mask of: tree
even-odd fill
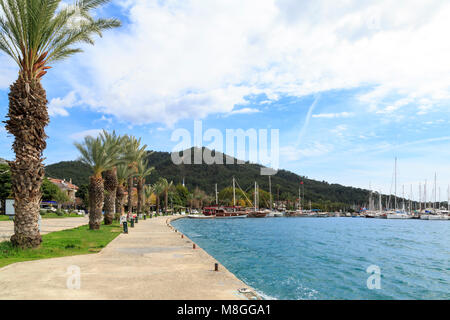
[[[45,201],[55,201],[56,196],[59,190],[58,186],[57,186],[51,182],[46,178],[45,177],[41,186],[42,200]]]
[[[148,211],[151,204],[151,199],[154,194],[154,186],[150,185],[145,185],[144,190],[144,211]]]
[[[188,204],[188,200],[189,192],[187,188],[181,184],[177,184],[175,188],[176,188],[176,193],[179,200],[179,203],[176,203],[181,206],[185,206]]]
[[[137,195],[138,199],[137,204],[137,213],[141,215],[143,207],[144,201],[144,186],[146,177],[150,175],[154,169],[154,167],[148,167],[148,162],[145,160],[141,159],[138,164],[137,167],[137,171],[135,174],[135,176],[137,180]]]
[[[143,145],[141,148],[141,138],[138,139],[132,136],[124,136],[124,155],[123,159],[125,163],[127,163],[130,169],[135,173],[137,172],[137,167],[139,162],[146,154],[146,150],[147,145]],[[134,180],[133,176],[129,176],[127,184],[128,192],[128,211],[132,213],[132,196],[133,180]]]
[[[19,67],[18,79],[10,86],[8,119],[5,127],[14,137],[13,149],[15,153],[15,160],[10,162],[15,213],[14,226],[14,234],[11,238],[11,243],[15,246],[24,247],[37,247],[42,241],[38,224],[41,195],[40,189],[44,176],[44,169],[42,155],[46,145],[45,128],[49,122],[46,93],[40,82],[52,63],[62,60],[82,50],[73,46],[81,42],[93,44],[93,34],[102,35],[103,30],[120,26],[120,21],[113,19],[94,19],[90,11],[110,1],[108,0],[89,0],[77,1],[72,5],[60,9],[60,0],[0,0],[3,12],[0,16],[0,49],[12,58]]]
[[[0,164],[0,199],[4,200],[4,199],[8,198],[11,194],[11,172],[9,166],[5,164]]]
[[[157,214],[159,214],[160,208],[160,196],[163,192],[164,190],[164,186],[162,182],[161,184],[161,179],[160,179],[151,187],[153,187],[153,191],[156,197],[156,210]]]
[[[58,209],[61,209],[62,204],[69,202],[70,200],[67,194],[62,190],[58,188],[58,189],[55,195],[53,200],[57,201],[58,205]]]
[[[166,211],[167,213],[168,205],[168,196],[169,190],[173,183],[171,180],[170,184],[165,178],[160,178],[158,181],[161,189],[164,194],[165,213]]]
[[[125,194],[125,185],[130,176],[132,176],[133,173],[131,168],[126,164],[122,163],[121,163],[117,165],[117,174],[118,184],[116,194],[116,212],[122,214],[120,215],[124,214]]]
[[[93,171],[93,175],[90,177],[89,192],[89,200],[90,204],[89,213],[89,228],[92,230],[99,229],[103,217],[102,212],[104,197],[104,181],[102,177],[103,172],[112,168],[117,164],[117,159],[116,155],[118,151],[119,146],[116,145],[104,144],[100,137],[94,138],[90,136],[86,136],[83,143],[75,143],[75,145],[81,154],[80,160],[91,167]]]
[[[104,221],[105,225],[109,225],[113,223],[115,212],[116,196],[118,183],[117,174],[117,168],[115,164],[111,169],[105,170],[103,174],[104,178],[104,186],[105,190],[104,203]],[[100,135],[103,145],[110,150],[116,150],[116,154],[110,154],[111,157],[115,157],[116,164],[119,162],[120,152],[123,147],[123,143],[124,139],[116,134],[114,130],[111,134],[104,130]]]
[[[77,197],[81,199],[85,208],[88,208],[89,204],[89,185],[85,184],[84,184],[80,186],[75,195]]]

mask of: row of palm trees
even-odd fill
[[[149,167],[146,157],[150,154],[146,151],[147,145],[141,145],[141,140],[129,135],[119,136],[115,132],[109,133],[104,130],[97,137],[87,136],[82,143],[74,143],[80,154],[80,161],[91,167],[93,173],[90,177],[89,188],[89,229],[99,229],[104,215],[104,225],[112,224],[116,213],[120,215],[125,214],[125,200],[127,200],[128,211],[132,211],[133,203],[132,195],[134,185],[136,181],[137,199],[137,213],[141,214],[148,210],[147,204],[152,195],[156,196],[157,213],[159,211],[160,195],[164,195],[165,211],[168,206],[168,195],[173,183],[161,178],[152,185],[145,185],[146,178],[150,176],[155,167]],[[127,199],[124,198],[127,192]]]

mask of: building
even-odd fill
[[[79,189],[77,185],[72,184],[72,180],[71,178],[68,182],[64,179],[62,179],[48,178],[48,180],[57,186],[61,191],[65,192],[68,197],[69,198],[71,203],[74,203],[76,199],[75,195],[78,189]]]

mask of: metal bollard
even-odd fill
[[[218,270],[218,263],[215,263],[215,270],[213,270],[217,272]]]
[[[130,227],[133,228],[134,228],[134,219],[131,219],[131,222]]]
[[[193,249],[196,249],[196,244],[194,243],[193,245]]]
[[[184,238],[184,235],[182,233],[181,238]]]
[[[136,216],[135,219],[135,223],[138,223],[138,216]]]
[[[144,215],[144,220],[146,220],[146,215]]]
[[[128,227],[127,222],[123,222],[123,232],[126,234],[128,234]]]

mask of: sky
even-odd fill
[[[171,151],[176,144],[171,138],[173,131],[182,127],[192,132],[194,120],[202,120],[204,130],[211,128],[225,133],[225,129],[279,129],[280,159],[279,167],[313,179],[393,193],[394,158],[398,158],[398,191],[405,185],[406,195],[413,184],[413,197],[417,200],[419,184],[428,180],[428,195],[436,171],[442,200],[447,199],[447,187],[450,182],[450,43],[448,39],[450,2],[434,0],[340,0],[303,1],[299,0],[113,0],[111,4],[96,11],[95,16],[120,18],[122,27],[105,33],[93,46],[83,46],[84,52],[54,66],[41,82],[47,91],[51,121],[47,128],[48,144],[44,154],[46,165],[79,157],[73,143],[104,129],[138,136],[153,150]],[[9,86],[16,78],[18,69],[6,55],[0,53],[0,119],[7,115]],[[14,159],[11,149],[13,138],[8,135],[2,122],[0,129],[0,158]]]

